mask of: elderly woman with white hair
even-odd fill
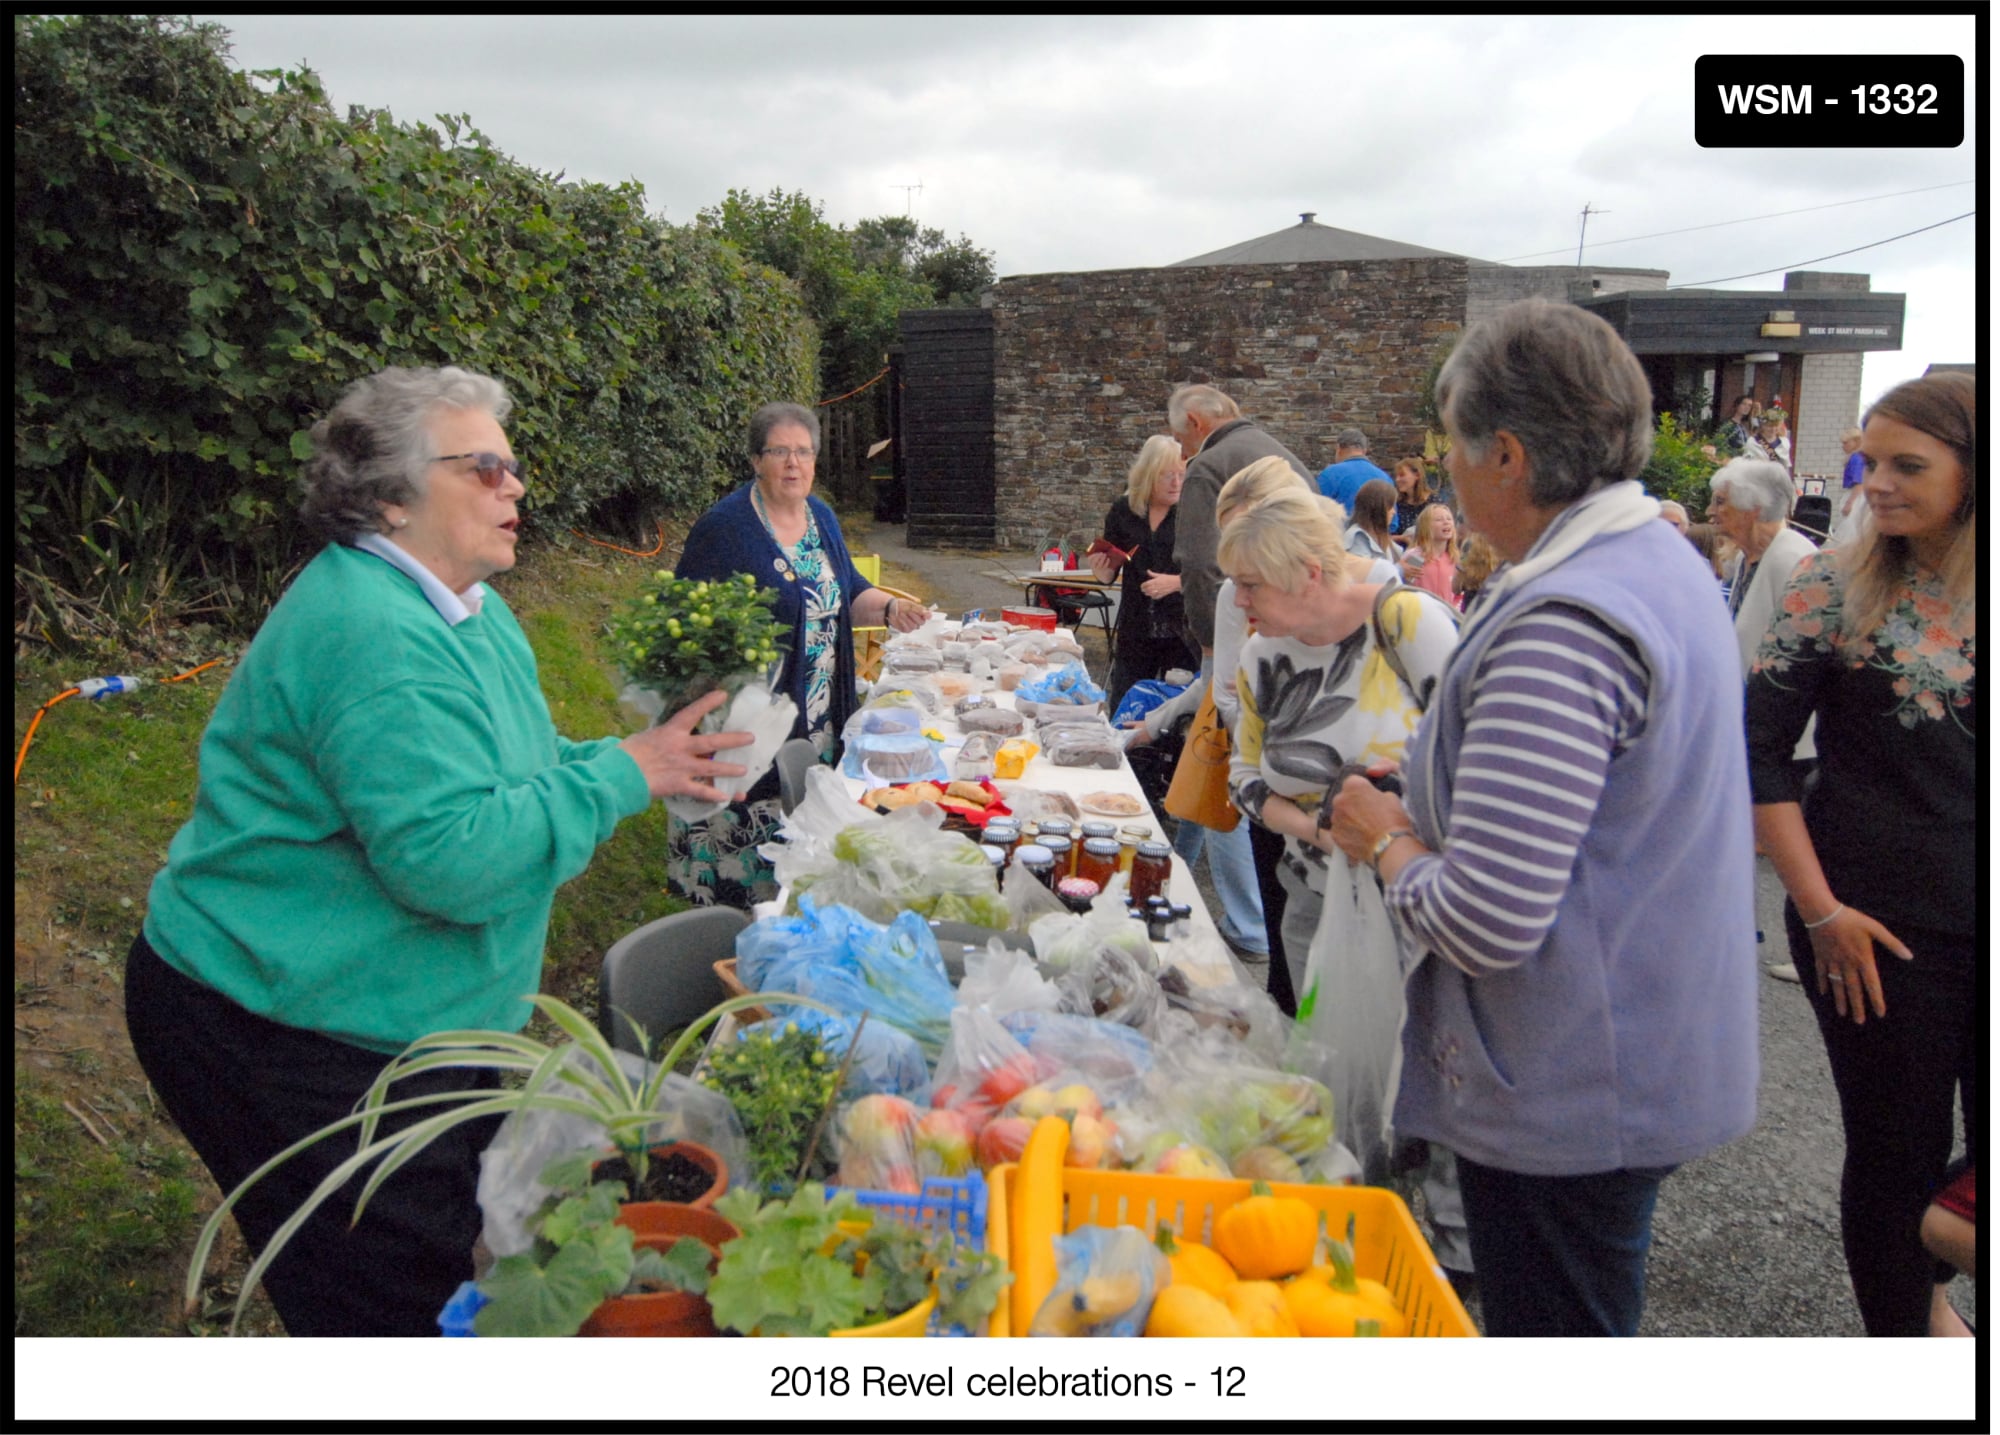
[[[1796,493],[1787,469],[1775,461],[1742,457],[1731,460],[1712,476],[1708,518],[1741,550],[1729,573],[1729,608],[1735,624],[1741,674],[1746,677],[1776,612],[1779,595],[1796,569],[1817,550],[1813,542],[1788,524]]]
[[[1652,391],[1640,363],[1605,320],[1573,306],[1528,299],[1468,329],[1440,372],[1436,397],[1451,444],[1447,463],[1467,521],[1505,558],[1466,624],[1406,760],[1404,800],[1350,776],[1333,808],[1333,840],[1380,875],[1388,905],[1424,958],[1410,976],[1398,1128],[1454,1150],[1489,1334],[1636,1334],[1642,1314],[1651,1217],[1660,1184],[1674,1168],[1746,1133],[1755,1121],[1758,1045],[1752,840],[1741,692],[1727,621],[1692,547],[1664,524],[1636,480],[1651,451]]]
[[[202,739],[193,814],[173,839],[126,966],[126,1013],[133,1049],[162,1102],[225,1192],[297,1141],[350,1113],[389,1061],[412,1041],[445,1029],[521,1029],[539,988],[552,899],[622,822],[667,795],[720,799],[708,779],[745,770],[711,755],[752,741],[749,733],[694,734],[695,723],[725,699],[715,691],[660,725],[630,737],[572,741],[556,731],[523,630],[488,580],[515,567],[523,474],[502,426],[512,402],[497,380],[452,367],[387,369],[355,382],[313,430],[302,517],[326,542],[270,612],[224,690]],[[495,1123],[471,1122],[429,1145],[376,1193],[358,1224],[334,1201],[319,1207],[269,1268],[264,1285],[291,1335],[437,1335],[436,1312],[473,1270],[479,1157]],[[252,1187],[233,1208],[252,1249],[259,1249],[356,1145],[353,1133],[312,1145]],[[399,1083],[399,1094],[415,1099],[497,1084],[492,1073],[438,1069]],[[384,1134],[425,1116],[422,1107],[386,1118]]]

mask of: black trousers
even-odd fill
[[[127,1022],[135,1052],[152,1085],[225,1194],[271,1157],[324,1125],[351,1113],[390,1058],[332,1038],[268,1021],[164,963],[141,934],[128,955],[125,989]],[[325,1202],[292,1238],[264,1276],[264,1287],[292,1336],[438,1335],[437,1315],[459,1284],[473,1276],[472,1250],[482,1223],[476,1199],[479,1155],[497,1128],[498,1118],[481,1118],[453,1129],[383,1182],[357,1225],[350,1222],[366,1171]],[[260,1180],[232,1209],[250,1246],[258,1252],[325,1177],[359,1148],[351,1127],[303,1151]],[[390,1099],[451,1090],[499,1087],[495,1073],[444,1070],[397,1081]],[[383,1134],[450,1108],[443,1103],[383,1118]]]
[[[1293,991],[1281,931],[1287,896],[1278,874],[1284,851],[1284,836],[1253,821],[1250,825],[1253,858],[1271,958],[1267,973],[1267,990],[1287,1017],[1296,1014],[1296,995]]]
[[[1840,1196],[1843,1249],[1865,1327],[1870,1335],[1926,1336],[1933,1285],[1952,1273],[1924,1251],[1920,1223],[1951,1157],[1954,1092],[1963,1104],[1967,1149],[1975,1164],[1983,1164],[1987,1022],[1975,938],[1890,925],[1914,956],[1907,962],[1878,948],[1876,963],[1887,1014],[1858,1025],[1836,1012],[1830,995],[1819,993],[1811,943],[1797,910],[1787,901],[1784,918],[1794,963],[1819,1021],[1841,1107],[1845,1144]]]

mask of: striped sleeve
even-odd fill
[[[1582,841],[1594,817],[1612,757],[1638,735],[1645,718],[1649,675],[1636,650],[1599,617],[1575,605],[1551,601],[1514,616],[1490,645],[1473,680],[1472,701],[1452,783],[1452,810],[1443,850],[1409,861],[1385,891],[1389,906],[1420,945],[1475,977],[1518,965],[1539,949],[1567,890]]]

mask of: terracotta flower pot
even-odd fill
[[[710,1337],[718,1334],[706,1296],[672,1291],[638,1293],[613,1297],[598,1307],[578,1333],[590,1337]],[[648,1202],[623,1206],[616,1222],[634,1231],[634,1248],[665,1251],[681,1239],[697,1239],[711,1251],[711,1267],[721,1245],[741,1234],[734,1224],[705,1207],[670,1203]]]
[[[718,1154],[704,1145],[692,1142],[675,1142],[652,1147],[648,1156],[656,1162],[678,1155],[701,1167],[711,1175],[711,1184],[706,1191],[684,1203],[665,1203],[645,1201],[627,1202],[627,1210],[633,1205],[683,1204],[699,1208],[707,1208],[728,1189],[728,1170]],[[616,1158],[609,1157],[592,1168],[595,1175],[606,1162]]]

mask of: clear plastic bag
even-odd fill
[[[897,1095],[877,1094],[862,1097],[835,1113],[833,1139],[839,1167],[834,1181],[839,1185],[917,1195],[921,1189],[915,1158],[915,1129],[923,1109]]]
[[[841,1096],[849,1101],[871,1093],[888,1093],[926,1104],[930,1096],[930,1076],[923,1050],[915,1038],[887,1022],[830,1014],[813,1008],[786,1005],[781,1016],[737,1029],[741,1034],[768,1028],[774,1036],[788,1023],[819,1033],[828,1058],[847,1065]]]
[[[874,785],[925,781],[948,783],[953,778],[942,756],[942,744],[920,734],[860,735],[846,742],[841,771],[847,776]]]
[[[1360,1162],[1369,1184],[1386,1184],[1393,1145],[1391,1121],[1402,1066],[1402,1034],[1406,1013],[1398,940],[1377,882],[1367,869],[1329,863],[1325,901],[1306,965],[1297,1026],[1317,1058],[1311,1066],[1333,1093],[1339,1136]]]
[[[508,1115],[481,1156],[476,1193],[483,1217],[482,1239],[497,1259],[530,1249],[534,1239],[528,1226],[551,1192],[538,1178],[551,1161],[580,1152],[601,1152],[608,1160],[615,1152],[603,1127],[593,1120],[568,1112],[537,1108],[516,1110]],[[725,1096],[679,1074],[665,1076],[656,1102],[662,1120],[646,1132],[649,1146],[678,1141],[696,1142],[716,1152],[733,1186],[748,1180],[751,1170],[743,1128],[734,1108]],[[613,1051],[621,1069],[636,1084],[646,1079],[653,1066],[630,1052]],[[588,1074],[598,1063],[575,1047],[565,1056],[565,1068]],[[560,1096],[563,1083],[559,1078],[548,1090]]]
[[[1097,727],[1064,727],[1052,733],[1044,743],[1045,754],[1053,764],[1060,767],[1095,768],[1116,771],[1123,765],[1123,742],[1109,727],[1099,723]]]
[[[1155,1296],[1171,1282],[1171,1268],[1150,1237],[1135,1227],[1084,1225],[1071,1234],[1054,1237],[1058,1280],[1028,1325],[1028,1336],[1136,1337],[1143,1333]]]
[[[797,721],[797,706],[788,695],[773,694],[768,684],[760,679],[745,682],[737,688],[719,720],[713,715],[703,723],[703,730],[752,733],[753,741],[748,746],[729,749],[717,759],[743,765],[746,770],[740,777],[714,777],[710,783],[734,800],[746,794],[770,770],[779,749],[789,739]],[[673,816],[687,823],[702,822],[724,810],[728,803],[714,803],[677,795],[663,800]],[[665,700],[656,692],[630,684],[620,692],[620,699],[641,712],[655,725],[672,714],[665,711]]]
[[[933,1108],[958,1112],[971,1135],[976,1163],[983,1171],[1003,1162],[1018,1160],[1034,1124],[1032,1120],[1018,1115],[1001,1119],[998,1114],[1017,1096],[1056,1072],[1041,1063],[985,1008],[960,1006],[951,1013],[951,1036],[937,1063],[932,1098]]]
[[[1050,916],[1070,916],[1068,909],[1057,894],[1016,863],[1009,863],[1001,884],[1004,904],[1008,915],[1008,930],[1027,932],[1038,919]]]
[[[939,710],[940,699],[933,679],[924,676],[892,675],[878,680],[871,690],[869,700],[862,706],[869,708],[920,705],[927,714],[934,714]]]
[[[1061,991],[1041,974],[1031,956],[993,937],[984,950],[968,949],[964,976],[958,987],[958,1001],[962,1006],[981,1007],[999,1018],[1021,1011],[1055,1011],[1064,999]]]
[[[951,758],[952,777],[957,780],[974,781],[992,777],[995,771],[995,757],[1003,741],[999,734],[975,732],[969,736]]]
[[[907,646],[887,649],[883,657],[882,673],[891,675],[936,674],[943,669],[943,656],[937,648],[917,646]]]
[[[1333,1097],[1324,1084],[1312,1076],[1259,1065],[1244,1054],[1238,1044],[1224,1033],[1208,1030],[1191,1041],[1156,1048],[1159,1057],[1149,1082],[1149,1105],[1162,1128],[1215,1153],[1233,1169],[1248,1161],[1267,1179],[1294,1180],[1350,1171],[1352,1158],[1335,1145]]]
[[[1073,1010],[1142,1030],[1150,1029],[1158,1016],[1163,996],[1154,974],[1157,961],[1144,926],[1128,917],[1122,902],[1122,888],[1114,881],[1113,891],[1097,897],[1088,915],[1043,916],[1029,929],[1039,967],[1056,977]]]
[[[958,715],[958,723],[962,731],[991,733],[1003,737],[1018,737],[1026,731],[1027,721],[1019,712],[1000,707],[982,708],[969,709]]]

